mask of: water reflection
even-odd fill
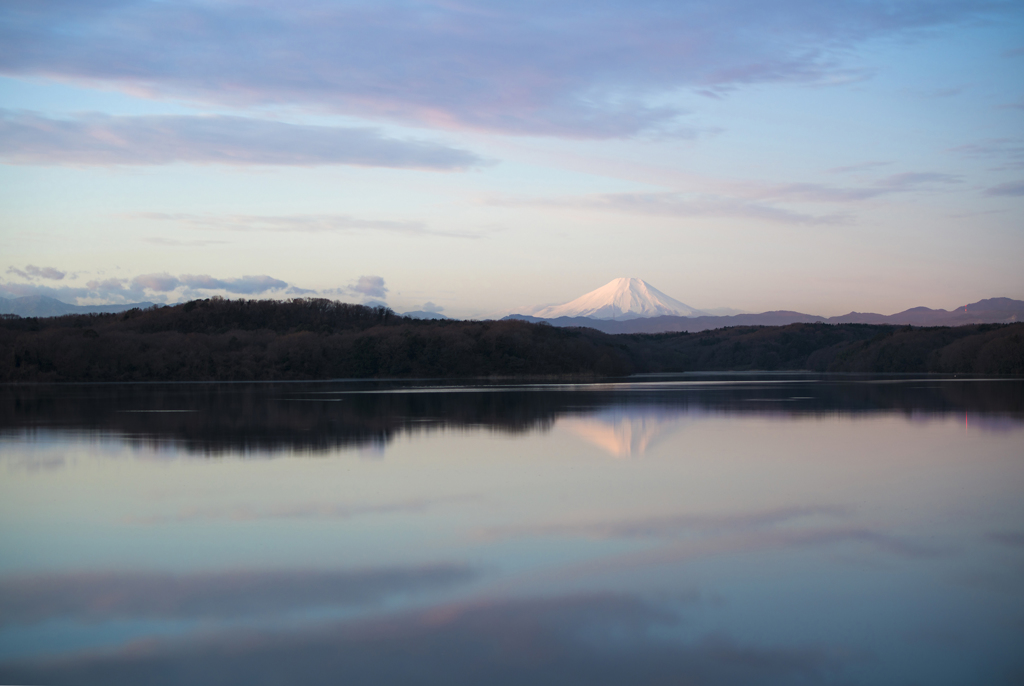
[[[74,386],[8,387],[0,390],[0,683],[97,684],[371,683],[376,684],[904,684],[1021,683],[1024,665],[1024,381],[847,377],[690,375],[592,384],[378,383]]]
[[[557,426],[578,436],[617,458],[641,457],[647,449],[656,445],[659,440],[680,427],[687,415],[698,410],[664,408],[654,407],[617,408],[601,409],[585,415],[569,415],[558,418]]]
[[[830,684],[848,657],[822,648],[761,648],[741,645],[721,636],[686,645],[657,634],[678,625],[680,616],[635,597],[602,594],[549,600],[531,600],[446,607],[421,613],[332,626],[297,635],[255,634],[227,639],[218,637],[175,645],[140,645],[128,655],[79,657],[39,669],[25,668],[8,671],[11,679],[44,679],[47,683],[148,684],[275,683],[438,684],[549,684],[553,686],[690,683],[712,686],[732,684]]]
[[[549,430],[556,422],[616,457],[637,456],[686,415],[711,412],[785,418],[789,417],[894,413],[926,420],[954,416],[979,430],[1009,428],[1024,422],[1024,394],[1018,381],[990,380],[785,376],[746,378],[687,375],[601,384],[510,385],[493,383],[468,384],[336,382],[280,384],[169,384],[8,386],[0,389],[0,436],[35,431],[81,431],[144,444],[172,443],[187,450],[204,454],[298,452],[325,453],[341,448],[381,448],[400,435],[440,429],[485,429],[508,434]]]
[[[131,619],[235,619],[241,617],[281,617],[314,608],[319,612],[336,608],[378,604],[388,597],[466,582],[476,575],[470,568],[449,566],[418,569],[376,569],[340,572],[286,571],[256,571],[186,574],[110,572],[13,576],[0,579],[0,626],[27,624],[57,619],[91,623]]]

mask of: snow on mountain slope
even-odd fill
[[[569,317],[589,317],[599,319],[614,319],[618,320],[666,315],[687,316],[697,316],[704,313],[666,295],[638,278],[618,278],[601,287],[570,302],[560,305],[548,306],[533,312],[533,316],[544,318]]]

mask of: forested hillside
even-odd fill
[[[397,316],[392,310],[313,299],[284,301],[211,299],[117,314],[68,315],[59,318],[0,318],[0,381],[286,380],[291,379],[581,375],[612,376],[650,372],[744,370],[786,370],[1024,374],[1024,324],[919,328],[856,324],[796,324],[778,327],[734,327],[699,333],[612,335],[585,328],[561,328],[519,321],[420,320]]]

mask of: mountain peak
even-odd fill
[[[639,278],[623,277],[613,280],[601,287],[565,304],[545,307],[534,313],[536,317],[546,318],[569,317],[589,317],[597,319],[627,319],[667,315],[686,316],[701,315],[700,311],[668,296]]]

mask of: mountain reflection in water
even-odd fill
[[[69,685],[374,684],[729,685],[1024,684],[1024,380],[780,375],[649,376],[605,383],[393,382],[11,386],[0,388],[0,682]]]
[[[678,428],[692,410],[654,407],[627,409],[616,408],[599,410],[591,414],[578,416],[569,415],[558,418],[558,426],[580,437],[617,458],[628,458],[641,456],[662,437]]]

